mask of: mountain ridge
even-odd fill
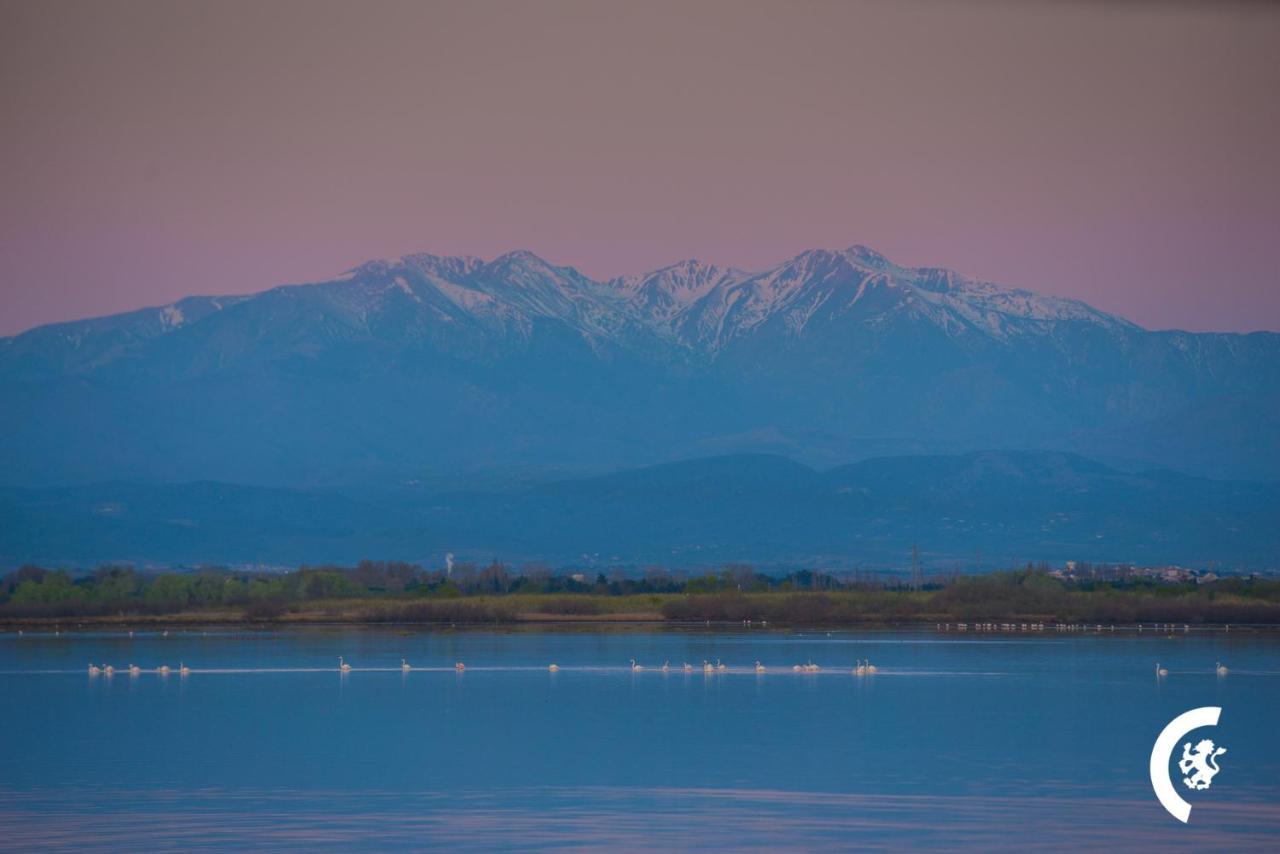
[[[844,250],[808,249],[767,269],[753,272],[690,258],[643,273],[596,281],[567,265],[554,265],[529,250],[513,250],[486,261],[478,257],[411,253],[400,257],[367,261],[329,279],[314,283],[282,285],[251,293],[215,296],[193,295],[168,304],[146,307],[99,317],[45,324],[4,338],[0,341],[19,339],[41,330],[92,330],[101,326],[116,327],[129,320],[153,320],[163,329],[180,327],[205,318],[207,311],[188,319],[184,305],[205,304],[216,310],[284,290],[363,283],[363,277],[380,278],[408,270],[427,275],[431,283],[465,284],[482,294],[497,280],[516,285],[539,286],[548,278],[557,279],[564,290],[573,293],[593,285],[602,290],[604,296],[632,297],[646,285],[662,283],[664,292],[682,288],[697,298],[683,302],[682,308],[707,296],[716,286],[752,283],[776,296],[788,295],[814,278],[831,278],[842,267],[871,277],[894,273],[893,285],[904,283],[931,293],[1005,297],[1003,306],[993,302],[990,309],[1025,319],[1066,319],[1074,310],[1076,318],[1120,323],[1137,328],[1132,322],[1099,311],[1078,300],[1048,296],[1021,289],[1009,289],[938,267],[902,267],[858,243]],[[413,296],[413,290],[397,285],[403,293]],[[170,322],[176,311],[178,323]],[[1047,315],[1054,308],[1057,316]]]

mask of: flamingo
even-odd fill
[[[157,671],[163,675],[168,675],[170,671],[170,667],[167,665],[162,665],[157,668]]]
[[[758,659],[755,663],[755,671],[758,673],[763,673],[767,671],[765,667]]]
[[[412,666],[407,663],[406,659],[402,658],[400,668],[402,672],[409,672]]]
[[[101,670],[98,666],[93,664],[94,663],[89,663],[88,668],[88,672],[90,676],[95,676],[100,674]]]
[[[180,662],[179,672],[181,676],[186,676],[191,672],[189,667],[188,667],[183,663]]]
[[[455,663],[455,669],[457,672],[461,672],[465,670],[465,664],[459,661]]]
[[[716,669],[722,672],[728,668],[717,658]]]
[[[714,672],[713,666],[708,661],[704,660],[703,665],[703,673],[710,673]]]
[[[1168,676],[1168,670],[1161,667],[1158,662],[1155,667],[1155,674],[1159,677]]]
[[[861,659],[858,659],[852,674],[858,676],[862,676],[866,674],[866,668]]]
[[[793,671],[796,672],[801,672],[803,669],[801,665],[797,664],[793,666]]]
[[[139,675],[141,671],[140,667],[131,663],[128,667],[128,671],[131,676],[135,676]]]
[[[665,660],[661,668],[662,672],[666,673],[670,670],[669,660]]]
[[[868,660],[866,664],[866,672],[869,674],[874,674],[878,672],[878,670],[876,666],[872,664]]]
[[[686,661],[683,665],[684,672],[688,673],[693,671],[693,666]]]
[[[108,664],[103,666],[103,672],[108,676],[114,675],[114,667]]]
[[[341,655],[339,658],[339,669],[341,673],[346,673],[351,671],[351,667],[349,664],[345,663],[344,659]]]
[[[1217,675],[1221,676],[1225,676],[1229,672],[1227,667],[1221,664],[1221,662],[1217,662],[1215,667],[1215,671]]]
[[[561,668],[555,663],[551,663],[548,668],[550,672],[558,672]]]
[[[630,668],[632,672],[638,672],[644,669],[642,665],[637,664],[636,660],[634,658],[630,660]]]

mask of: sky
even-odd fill
[[[1280,330],[1280,52],[1280,4],[1169,2],[754,2],[750,0],[328,3],[321,0],[104,2],[0,2],[0,335],[42,324],[166,303],[185,295],[240,293],[330,277],[367,259],[424,251],[490,257],[521,247],[599,278],[643,271],[690,257],[751,269],[763,269],[806,249],[866,244],[902,263],[947,267],[1012,286],[1077,298],[1152,328],[1237,331]]]

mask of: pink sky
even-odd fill
[[[330,276],[367,259],[418,251],[485,256],[523,247],[597,277],[641,271],[691,256],[755,270],[808,248],[866,243],[902,263],[945,266],[1014,286],[1079,298],[1150,327],[1222,330],[1280,329],[1280,97],[1280,7],[1260,3],[870,2],[610,2],[348,3],[0,2],[0,332],[160,303],[195,293],[237,293]]]

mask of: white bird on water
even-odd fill
[[[683,671],[687,673],[693,671],[693,666],[686,661],[683,665]]]
[[[344,659],[341,655],[339,658],[339,671],[345,673],[350,672],[352,668],[349,664],[345,663]]]
[[[632,672],[638,672],[644,669],[642,665],[637,664],[636,660],[634,658],[630,660],[630,668]]]
[[[183,663],[180,662],[179,673],[184,676],[188,675],[191,672],[189,667],[188,667]]]
[[[714,672],[713,666],[708,661],[704,660],[703,665],[703,673],[710,673]]]
[[[558,672],[560,669],[559,665],[555,663],[551,663],[548,668],[550,672]]]
[[[163,675],[167,675],[170,671],[170,667],[167,665],[162,665],[157,668],[157,672]]]
[[[103,671],[105,675],[110,676],[114,674],[114,667],[109,664],[103,666]]]
[[[871,674],[878,672],[877,666],[871,664],[868,659],[865,666],[866,668],[866,673]]]
[[[861,659],[856,661],[856,665],[852,673],[857,676],[862,676],[866,674],[866,666],[863,664]]]
[[[722,671],[727,670],[726,665],[723,664],[720,659],[717,659],[716,668],[717,670]]]
[[[136,665],[131,663],[128,667],[129,675],[135,676],[141,674],[141,668]]]
[[[412,666],[407,663],[406,659],[402,658],[400,668],[402,672],[409,672]]]
[[[765,667],[758,659],[755,663],[755,671],[758,673],[763,673],[767,671]]]
[[[93,664],[94,663],[89,663],[88,668],[88,672],[90,676],[95,676],[100,674],[101,670],[98,666]]]
[[[1221,676],[1225,676],[1229,672],[1227,667],[1221,664],[1221,662],[1217,662],[1215,667],[1215,671],[1217,675]]]
[[[669,660],[666,660],[662,666],[661,669],[663,673],[669,672],[670,667]]]
[[[455,671],[461,672],[465,670],[465,664],[460,661],[455,663]]]
[[[1155,667],[1155,674],[1159,677],[1168,676],[1168,670],[1161,667],[1158,662]]]

